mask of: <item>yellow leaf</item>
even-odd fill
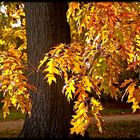
[[[136,102],[132,105],[133,113],[138,109],[140,109],[140,105],[139,107],[138,102]]]
[[[80,108],[77,114],[78,115],[73,115],[73,119],[77,119],[82,115],[83,115],[84,112],[85,114],[85,108],[82,108],[80,111]]]
[[[88,110],[87,106],[84,105],[84,102],[82,102],[78,100],[79,101],[75,101],[74,109],[76,109],[76,113],[77,114],[73,115],[73,119],[70,121],[72,122],[70,122],[73,127],[73,128],[70,129],[70,133],[73,134],[75,132],[77,134],[79,134],[84,135],[85,131],[86,130],[88,125],[89,125],[89,117],[87,115],[87,110]]]
[[[67,97],[67,98],[69,102],[71,98],[72,100],[72,93],[76,92],[75,91],[75,86],[74,88],[75,83],[74,80],[69,80],[69,83],[68,81],[66,89],[65,94]]]
[[[52,59],[48,59],[50,60],[47,64],[47,68],[44,69],[44,72],[49,72],[50,74],[54,74],[54,73],[58,75],[61,75],[60,71],[56,68],[56,61],[55,63],[54,59],[50,58]]]
[[[127,90],[129,94],[133,94],[136,84],[135,83],[131,83],[128,87]]]
[[[47,64],[48,67],[53,67],[53,66],[55,62],[53,58],[50,58]]]
[[[17,101],[16,96],[13,96],[11,99],[12,104],[15,106],[16,106]]]
[[[81,72],[81,69],[79,63],[74,63],[74,66],[72,70],[74,71],[72,72],[79,73]]]
[[[58,75],[60,75],[60,74],[59,70],[54,67],[48,67],[48,68],[44,70],[44,72],[48,72],[53,74],[54,73]]]
[[[136,102],[137,100],[140,104],[140,86],[139,88],[135,88],[134,94],[134,98],[136,98]]]
[[[129,103],[132,102],[134,103],[136,100],[133,96],[132,94],[132,96],[130,95],[129,94],[127,102]]]
[[[100,103],[96,100],[93,98],[91,98],[91,103],[96,106],[98,106]]]
[[[75,84],[74,80],[73,79],[70,83],[69,88],[73,94],[75,91],[74,83]]]
[[[83,76],[82,79],[82,81],[86,89],[86,90],[90,92],[91,90],[92,85],[90,81],[88,76]]]
[[[50,74],[48,74],[44,77],[45,78],[43,79],[48,78],[47,82],[48,82],[50,86],[52,82],[52,81],[56,82],[56,77],[55,79],[54,75]]]
[[[38,68],[39,70],[41,66],[47,61],[48,57],[47,55],[42,59],[44,60],[41,60],[39,65]]]
[[[13,90],[13,86],[11,85],[9,85],[7,89],[9,90]]]

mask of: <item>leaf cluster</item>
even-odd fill
[[[28,89],[33,87],[27,83],[27,77],[25,76],[25,72],[27,69],[26,65],[27,61],[26,46],[26,38],[25,23],[25,19],[24,6],[22,3],[18,2],[10,3],[12,2],[1,2],[0,5],[0,33],[1,31],[0,38],[0,91],[2,95],[2,97],[1,101],[3,104],[3,109],[2,107],[3,112],[3,116],[6,117],[6,115],[10,113],[9,107],[16,107],[14,108],[19,109],[23,112],[22,113],[26,112],[30,114],[31,106],[31,101]]]
[[[122,72],[132,70],[139,73],[140,57],[140,46],[139,42],[140,34],[140,27],[139,29],[140,22],[139,18],[140,14],[139,7],[140,9],[140,2],[132,2],[128,3],[124,2],[90,2],[86,3],[82,2],[69,2],[69,8],[67,12],[67,21],[69,22],[71,31],[71,40],[72,40],[70,44],[61,44],[54,47],[50,52],[46,53],[44,59],[40,61],[39,68],[45,65],[44,71],[47,75],[45,76],[50,86],[53,81],[56,82],[56,75],[60,76],[64,79],[65,83],[62,92],[66,96],[68,101],[75,100],[74,111],[76,112],[71,121],[73,128],[71,128],[71,134],[75,133],[83,135],[88,126],[90,121],[88,113],[90,109],[97,121],[97,125],[101,133],[102,131],[102,124],[103,122],[101,118],[100,112],[103,108],[99,100],[103,93],[109,95],[113,98],[117,99],[121,94],[122,98],[128,93],[128,98],[127,103],[132,102],[132,108],[134,113],[139,108],[140,98],[140,88],[138,84],[140,79],[138,78],[130,78],[123,80],[125,81],[120,82],[119,79],[122,74]],[[125,88],[125,93],[123,94],[120,90],[121,88]]]

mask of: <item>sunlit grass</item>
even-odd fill
[[[24,119],[25,118],[25,114],[22,114],[22,112],[18,110],[12,109],[11,108],[10,114],[7,115],[6,118],[3,118],[3,114],[1,109],[0,112],[0,121],[6,121],[15,120]]]

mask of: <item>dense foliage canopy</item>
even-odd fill
[[[72,134],[75,133],[83,135],[90,122],[89,112],[91,111],[97,121],[97,125],[101,133],[103,121],[101,118],[100,112],[103,108],[100,99],[103,94],[110,95],[111,97],[116,99],[121,96],[123,101],[124,96],[128,97],[127,102],[132,104],[133,113],[140,108],[139,104],[140,102],[140,41],[140,3],[138,2],[70,2],[68,11],[67,12],[67,20],[70,26],[71,34],[71,44],[58,44],[49,52],[45,56],[43,60],[41,60],[38,70],[41,70],[43,64],[45,67],[44,72],[47,73],[45,77],[49,85],[53,82],[57,82],[56,77],[59,75],[65,82],[61,93],[66,95],[68,101],[74,100],[75,102],[74,109],[75,113],[70,123],[74,126],[70,129]],[[14,4],[6,3],[6,11],[0,13],[0,29],[2,33],[0,41],[0,78],[1,90],[3,94],[3,100],[4,104],[3,108],[4,116],[9,112],[9,106],[13,105],[17,108],[20,107],[23,112],[25,111],[30,112],[31,106],[31,102],[26,88],[31,88],[36,90],[33,86],[29,85],[23,71],[26,69],[26,62],[27,60],[25,51],[26,47],[25,18],[23,4],[15,3]],[[12,26],[17,22],[20,21],[20,26],[16,27]],[[129,75],[132,71],[136,75]],[[4,5],[2,2],[0,6]]]
[[[24,5],[21,3],[11,3],[1,2],[0,9],[1,7],[0,14],[0,33],[1,31],[0,38],[0,90],[3,95],[2,102],[4,103],[3,108],[3,113],[5,118],[7,113],[9,114],[9,107],[12,106],[16,107],[17,109],[20,108],[23,113],[26,112],[30,112],[31,106],[31,102],[29,96],[28,90],[26,89],[30,86],[27,83],[27,79],[24,73],[24,72],[27,68],[26,64],[27,60],[26,47],[26,39],[25,20]]]

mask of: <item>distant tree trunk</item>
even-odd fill
[[[25,8],[27,28],[27,48],[28,66],[34,70],[28,77],[29,83],[37,87],[39,93],[35,93],[34,91],[30,91],[32,102],[32,109],[31,113],[32,113],[31,117],[26,116],[24,125],[19,137],[43,137],[67,137],[69,133],[71,115],[72,111],[71,105],[67,102],[64,96],[63,97],[61,92],[63,84],[61,79],[55,84],[53,84],[50,88],[44,79],[44,75],[42,71],[36,72],[40,60],[44,57],[45,53],[49,51],[51,47],[60,43],[70,43],[70,33],[68,24],[66,19],[67,3],[47,2],[37,2],[39,3],[31,2],[25,3]]]

